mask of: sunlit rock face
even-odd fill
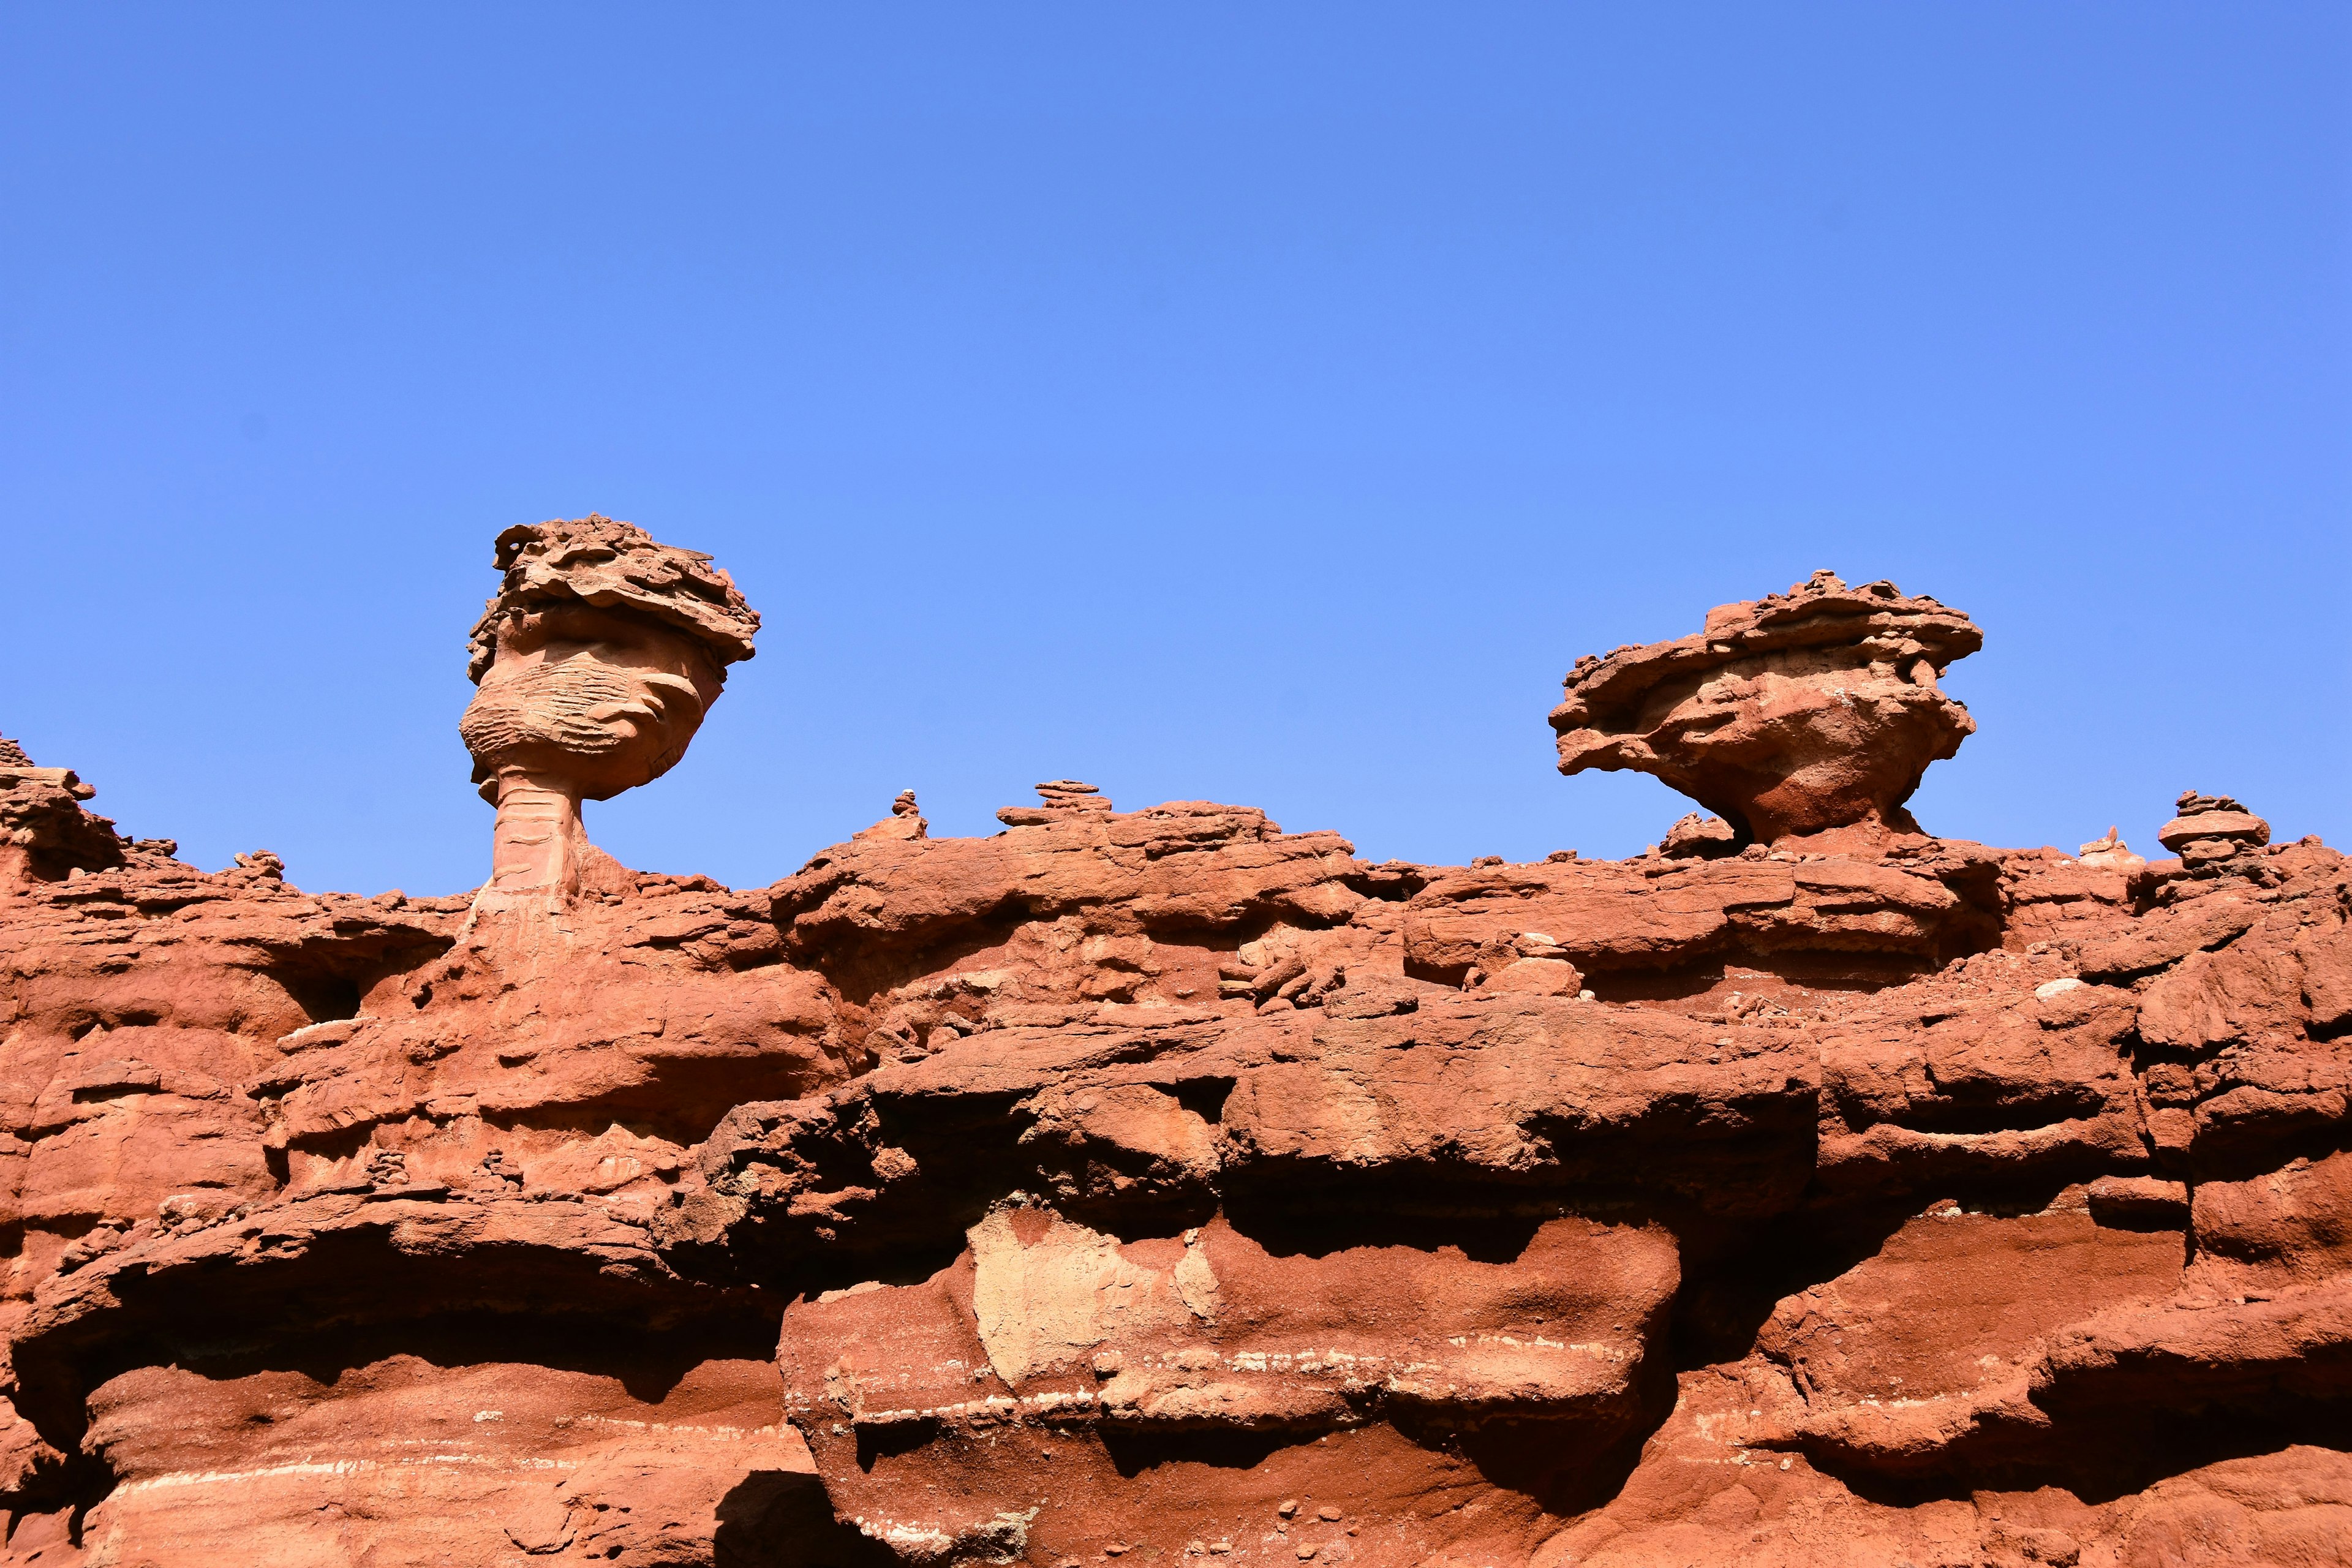
[[[932,838],[909,791],[873,825],[764,888],[630,870],[530,819],[652,779],[684,749],[753,623],[709,563],[595,518],[509,532],[465,730],[518,849],[577,846],[471,898],[308,894],[266,850],[205,874],[87,814],[78,779],[0,752],[19,858],[0,879],[0,1495],[10,1564],[392,1564],[1369,1563],[1409,1568],[2341,1563],[2352,1544],[2352,864],[2218,795],[2185,795],[2156,862],[2095,837],[2081,853],[1992,847],[1906,830],[1900,795],[1967,728],[1932,679],[1977,634],[1932,601],[1826,582],[1710,616],[1706,637],[1587,665],[1562,741],[1683,770],[1706,805],[1632,860],[1370,864],[1342,837],[1197,800],[1125,810],[1087,783],[1050,780],[991,837]]]
[[[1854,589],[1825,571],[1786,593],[1717,608],[1696,636],[1580,658],[1565,681],[1565,699],[1551,715],[1563,774],[1595,769],[1649,772],[1722,816],[1745,839],[1767,843],[1837,829],[1916,833],[1918,827],[1903,808],[1930,762],[1951,756],[1975,726],[1964,707],[1937,688],[1946,667],[1981,647],[1981,633],[1966,616],[1927,597],[1907,597],[1885,581]]]

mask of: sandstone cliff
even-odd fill
[[[1333,832],[1286,833],[1255,809],[1187,801],[1124,812],[1085,784],[1054,780],[991,838],[931,838],[913,801],[764,889],[623,869],[577,832],[577,801],[655,776],[681,750],[758,624],[722,573],[602,519],[530,531],[475,647],[477,679],[515,658],[515,716],[468,730],[499,812],[497,885],[468,900],[304,894],[266,853],[208,874],[88,813],[89,785],[0,744],[0,1163],[5,1563],[110,1564],[1255,1563],[1440,1565],[2336,1563],[2352,1560],[2352,863],[2221,796],[2187,794],[2154,861],[2106,837],[2074,855],[1936,838],[1902,804],[1974,725],[1936,679],[1979,635],[1947,606],[1827,578],[1710,616],[1704,634],[1580,664],[1554,716],[1564,766],[1646,766],[1710,806],[1632,861],[1373,865]]]

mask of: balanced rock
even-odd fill
[[[635,526],[593,514],[584,519],[520,525],[498,536],[495,559],[502,581],[472,633],[468,673],[479,689],[459,724],[482,795],[498,806],[490,894],[562,898],[578,891],[586,843],[579,806],[656,779],[679,760],[723,686],[728,664],[750,658],[760,618],[709,556],[660,544]]]
[[[2213,875],[2244,862],[2270,840],[2270,825],[2229,796],[2203,795],[2193,790],[2184,792],[2176,802],[2176,816],[2158,830],[2158,841],[2179,856],[2191,870]]]
[[[1723,816],[1744,844],[1855,826],[1907,833],[1918,830],[1903,807],[1930,763],[1951,755],[1976,726],[1963,706],[1937,684],[1948,664],[1981,647],[1981,633],[1967,616],[1926,596],[1909,597],[1884,581],[1852,588],[1825,570],[1784,594],[1716,608],[1696,636],[1581,658],[1566,679],[1564,700],[1551,711],[1561,773],[1598,769],[1648,772]]]

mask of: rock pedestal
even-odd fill
[[[1946,667],[1981,647],[1981,633],[1965,615],[1926,596],[1909,597],[1885,581],[1852,589],[1826,570],[1783,594],[1715,609],[1696,636],[1582,658],[1566,678],[1564,700],[1550,714],[1563,774],[1593,769],[1648,772],[1723,816],[1744,842],[1775,843],[1785,837],[1860,827],[1864,835],[1918,831],[1904,806],[1931,762],[1952,755],[1975,725],[1963,706],[1937,687]]]

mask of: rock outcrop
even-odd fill
[[[585,519],[516,526],[498,537],[495,560],[502,583],[472,633],[468,673],[479,689],[459,725],[483,795],[498,807],[492,876],[485,889],[494,904],[577,893],[588,853],[579,806],[648,783],[677,764],[722,688],[728,664],[750,658],[759,621],[730,578],[705,555],[661,545],[630,524],[593,514]]]
[[[1969,726],[1933,679],[1978,633],[1934,602],[1824,580],[1712,616],[1706,637],[1616,655],[1571,679],[1563,762],[1654,767],[1708,805],[1633,861],[1374,865],[1340,837],[1199,801],[1122,811],[1091,784],[1052,780],[989,838],[932,838],[908,791],[881,821],[763,889],[625,869],[573,837],[552,874],[469,899],[306,894],[265,851],[208,874],[87,814],[79,781],[0,752],[11,858],[0,864],[0,1179],[8,1287],[0,1300],[0,1562],[58,1564],[1258,1563],[1442,1565],[2340,1563],[2352,1542],[2352,862],[2217,796],[2186,795],[2153,863],[2106,835],[2075,856],[1938,839],[1915,830],[1900,800]],[[614,716],[523,689],[485,761],[592,799],[673,762],[754,623],[705,561],[600,521],[517,531],[478,676],[507,659],[509,623],[593,609],[568,655],[665,696]]]
[[[1566,679],[1564,700],[1551,713],[1563,774],[1595,769],[1649,772],[1721,815],[1744,839],[1766,843],[1845,827],[1917,832],[1904,806],[1930,762],[1951,756],[1976,726],[1963,707],[1937,684],[1948,664],[1980,648],[1981,633],[1967,616],[1927,597],[1908,597],[1884,580],[1853,590],[1825,570],[1783,594],[1711,610],[1700,634],[1580,658]]]
[[[132,840],[117,833],[111,821],[86,811],[81,805],[97,793],[70,769],[37,767],[19,744],[0,735],[0,885],[28,880],[57,880],[81,873],[168,858],[176,854],[177,843],[167,839]]]

